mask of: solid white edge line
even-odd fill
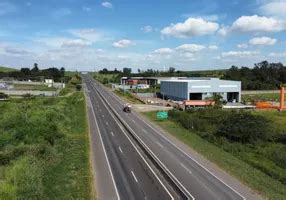
[[[166,187],[154,171],[143,156],[139,151],[138,149],[133,142],[129,137],[122,127],[118,121],[118,119],[116,119],[113,115],[112,113],[111,116],[115,121],[125,135],[130,142],[131,144],[135,149],[139,155],[143,160],[148,167],[157,179],[162,186],[166,191],[171,198],[173,200],[174,200],[174,198]],[[102,99],[100,99],[105,107],[108,109],[105,102],[104,103]]]
[[[138,181],[133,171],[131,171],[131,173],[136,182],[138,183]]]
[[[171,141],[165,136],[150,125],[141,117],[136,113],[137,114],[134,114],[137,118],[141,120],[154,131],[164,138],[165,140],[171,144],[181,152],[185,155],[192,160],[201,167],[218,180],[226,186],[231,190],[235,192],[238,195],[244,200],[246,200],[247,199],[243,196],[237,191],[222,180],[210,171],[196,160],[190,156],[190,155],[185,152],[179,147]],[[115,94],[108,92],[108,94],[112,95],[116,101],[122,104],[123,101],[120,99],[118,100],[119,96],[118,98]]]
[[[135,116],[140,119],[148,126],[154,131],[160,135],[168,142],[171,144],[186,156],[189,158],[205,170],[214,177],[226,186],[233,191],[238,195],[244,200],[246,200],[247,199],[234,189],[219,178],[205,167],[196,160],[190,156],[190,155],[185,152],[179,147],[171,141],[165,136],[159,132],[154,128],[146,122],[145,121],[144,119],[139,116],[138,117],[136,113]]]
[[[112,180],[116,193],[118,200],[120,200],[120,198],[118,190],[116,186],[115,179],[114,181],[114,176],[112,172],[108,157],[105,149],[105,146],[102,139],[101,134],[97,121],[94,111],[93,106],[91,103],[92,106],[92,110],[91,108],[94,118],[95,122],[99,135],[102,146],[106,159],[109,170]],[[90,95],[89,98],[90,102],[91,102]]]

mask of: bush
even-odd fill
[[[82,87],[79,83],[78,85],[77,83],[76,88],[79,92],[80,91]]]
[[[240,112],[238,113],[234,113],[224,120],[220,124],[216,133],[216,135],[224,137],[231,141],[236,142],[249,143],[253,143],[257,141],[258,140],[265,140],[269,139],[269,134],[270,130],[269,121],[265,118],[261,116],[252,115],[251,113],[245,112]]]
[[[6,182],[0,185],[0,195],[1,199],[10,199],[12,196],[16,199],[42,199],[43,194],[42,171],[39,163],[32,157],[24,157],[14,162],[11,168],[9,168],[6,174]]]
[[[0,99],[7,99],[8,97],[8,95],[4,93],[0,92]]]

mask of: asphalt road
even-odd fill
[[[244,191],[246,190],[232,187],[222,179],[201,164],[195,160],[193,156],[185,152],[165,136],[160,131],[149,124],[140,116],[136,112],[126,113],[122,111],[124,102],[117,97],[111,92],[105,89],[101,84],[97,83],[88,76],[84,76],[92,97],[93,104],[99,104],[101,97],[96,95],[95,88],[104,98],[129,126],[132,130],[156,156],[157,158],[162,164],[178,182],[182,188],[188,193],[191,199],[208,200],[210,199],[215,200],[227,200],[231,199],[236,200],[242,200],[247,198],[237,190]],[[105,121],[101,119],[99,113],[97,118],[98,118],[100,129],[103,133],[108,149],[111,153],[110,157],[112,169],[115,175],[116,185],[121,192],[128,194],[138,194],[146,189],[151,194],[150,199],[156,199],[157,196],[160,199],[168,199],[160,196],[160,194],[168,196],[163,188],[156,191],[156,195],[152,196],[152,192],[148,186],[138,186],[138,183],[134,183],[134,179],[130,174],[130,169],[121,163],[129,163],[133,170],[145,180],[144,177],[148,170],[147,168],[140,168],[140,164],[136,164],[136,162],[140,162],[138,156],[130,157],[122,156],[116,149],[119,145],[122,147],[128,143],[123,138],[114,140],[109,131],[116,130],[121,131],[118,127],[105,124]],[[104,114],[107,118],[109,110],[104,110]],[[131,190],[128,191],[123,191],[126,186]],[[138,159],[135,163],[131,160]],[[103,109],[102,104],[99,108]],[[111,120],[110,116],[107,120]],[[132,196],[136,198],[137,200],[137,196]]]
[[[91,105],[90,109],[92,109],[92,114],[90,122],[92,122],[91,126],[97,129],[98,135],[104,149],[104,153],[107,158],[107,166],[109,168],[104,170],[110,170],[110,174],[112,181],[106,187],[112,189],[114,186],[113,194],[104,197],[115,199],[173,199],[178,197],[175,191],[172,190],[169,184],[161,182],[161,179],[151,164],[146,161],[146,158],[140,150],[136,146],[132,140],[127,134],[114,117],[109,110],[88,80],[86,78],[86,84]]]

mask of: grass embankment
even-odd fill
[[[0,72],[8,72],[17,71],[17,69],[12,68],[8,67],[0,66]]]
[[[133,96],[128,92],[124,92],[120,90],[116,90],[113,92],[117,95],[121,97],[126,101],[133,104],[142,104],[145,103],[139,100],[135,97]]]
[[[70,96],[62,98],[44,98],[13,100],[6,102],[0,102],[0,195],[0,199],[87,199],[91,199],[91,176],[89,164],[89,142],[84,95],[79,91]]]
[[[65,83],[65,87],[64,89],[60,91],[59,95],[62,96],[67,96],[72,94],[77,91],[77,90],[82,88],[81,83],[81,77],[79,73],[74,74],[66,85]]]
[[[232,142],[225,138],[219,136],[215,134],[211,135],[207,133],[214,132],[208,129],[215,129],[214,124],[209,124],[208,121],[212,121],[221,116],[215,116],[211,117],[205,116],[201,118],[193,116],[194,121],[197,120],[197,123],[201,123],[200,127],[191,127],[196,125],[196,123],[187,123],[190,129],[184,127],[175,119],[161,121],[156,119],[156,112],[142,113],[148,118],[168,132],[219,166],[233,175],[252,188],[268,198],[277,200],[281,199],[285,199],[286,193],[285,179],[286,175],[285,171],[286,161],[285,157],[286,153],[285,144],[277,141],[277,138],[283,139],[286,128],[286,113],[279,113],[275,111],[263,111],[253,113],[254,116],[267,116],[267,121],[271,124],[270,129],[273,130],[271,134],[273,138],[269,138],[265,141],[259,140],[253,143]],[[186,115],[181,118],[187,118],[187,115]],[[250,125],[255,123],[250,121]],[[223,116],[228,114],[222,113]],[[202,120],[204,117],[206,121]]]
[[[14,84],[14,89],[17,90],[31,90],[46,91],[55,91],[58,90],[54,87],[49,87],[46,85],[40,85],[24,84]]]

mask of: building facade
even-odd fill
[[[241,82],[237,81],[221,80],[217,78],[188,78],[190,79],[168,80],[161,80],[161,86],[160,91],[163,96],[169,99],[181,101],[186,100],[204,100],[211,97],[216,94],[217,95],[221,95],[224,100],[228,102],[241,102]]]

